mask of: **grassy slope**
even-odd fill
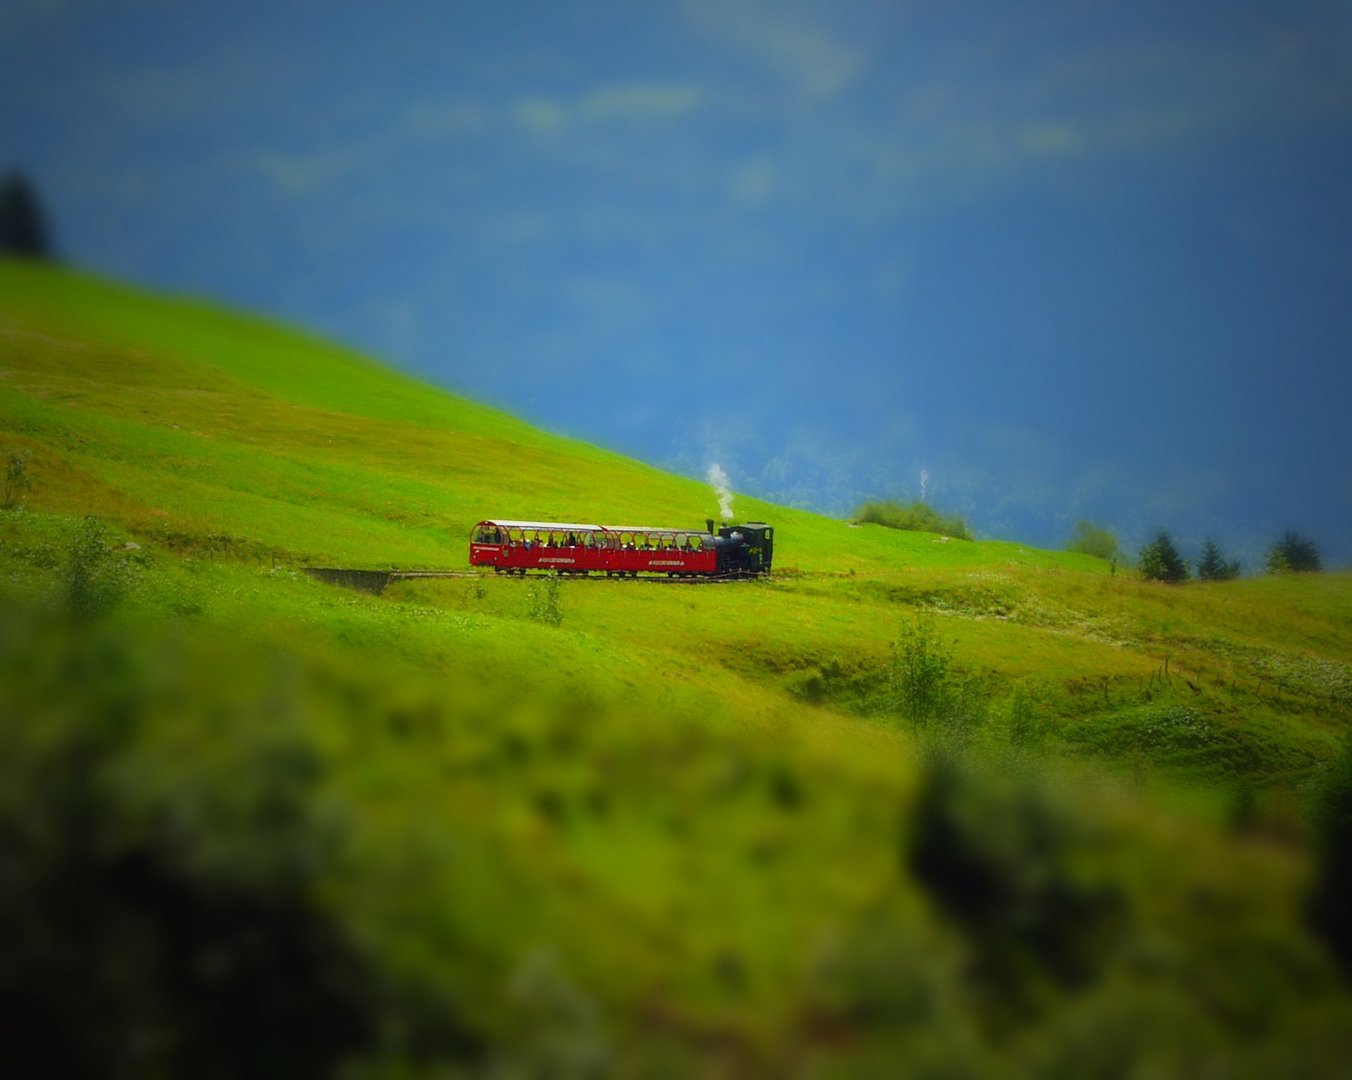
[[[196,304],[164,301],[64,271],[0,266],[1,412],[12,443],[34,449],[31,508],[103,515],[140,538],[181,552],[359,566],[461,567],[468,528],[483,515],[682,524],[701,521],[712,509],[707,487],[533,428],[293,332]],[[738,512],[776,521],[781,579],[766,587],[692,598],[679,591],[568,588],[569,624],[622,643],[719,663],[758,684],[793,685],[833,662],[838,677],[815,689],[847,699],[886,661],[901,622],[921,609],[936,614],[961,666],[985,676],[998,693],[1025,679],[1055,718],[1069,722],[1112,712],[1156,688],[1168,660],[1167,694],[1215,719],[1242,745],[1275,728],[1295,774],[1326,753],[1341,724],[1326,706],[1347,704],[1352,635],[1352,580],[1345,575],[1242,582],[1174,590],[1111,575],[1100,560],[997,542],[970,543],[843,523],[739,498]],[[480,606],[485,612],[517,610],[521,590],[495,585]],[[457,591],[448,586],[401,590],[443,603]],[[1098,722],[1089,735],[1121,743],[1133,739]]]
[[[99,514],[139,546],[137,608],[258,635],[337,667],[380,661],[372,686],[446,684],[479,702],[443,741],[409,756],[383,736],[336,724],[322,734],[356,814],[355,842],[370,876],[403,874],[390,852],[439,848],[424,826],[429,797],[467,846],[493,852],[500,871],[467,881],[433,853],[424,887],[399,901],[343,879],[331,885],[359,934],[425,982],[483,977],[455,971],[465,951],[400,940],[396,925],[474,927],[475,948],[502,959],[537,941],[558,942],[576,976],[641,1029],[654,1009],[677,1036],[726,1037],[770,1054],[796,1020],[813,947],[880,903],[922,936],[938,933],[916,890],[896,881],[895,807],[916,784],[910,736],[874,706],[898,631],[921,615],[932,619],[959,669],[983,686],[997,732],[1017,693],[1031,704],[1050,753],[1108,763],[1168,797],[1177,777],[1201,777],[1222,793],[1240,776],[1256,782],[1271,821],[1292,821],[1303,782],[1335,751],[1352,703],[1352,577],[1260,579],[1178,590],[1140,583],[1089,557],[860,527],[738,498],[738,513],[778,525],[777,578],[739,588],[662,588],[588,581],[563,585],[564,628],[554,631],[523,619],[528,585],[511,581],[402,583],[379,599],[336,592],[284,571],[301,564],[462,567],[468,528],[483,515],[688,524],[713,511],[707,487],[533,428],[286,329],[47,268],[0,263],[0,430],[5,446],[32,450],[27,511],[0,521],[11,592],[51,590],[74,515]],[[1301,861],[1285,849],[1234,843],[1146,805],[1129,807],[1141,905],[1170,904],[1200,880],[1242,896],[1256,877],[1273,882],[1271,898],[1251,901],[1259,921],[1292,909]],[[572,746],[544,763],[520,762],[508,777],[477,771],[443,792],[438,773],[487,750],[519,727],[524,742]],[[1222,814],[1226,796],[1186,795],[1187,805]],[[486,1004],[479,1024],[511,1024]],[[1169,880],[1161,901],[1141,882]],[[778,813],[805,800],[812,814]],[[604,803],[626,812],[580,812]]]

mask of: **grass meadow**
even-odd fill
[[[544,582],[480,577],[399,580],[377,597],[312,581],[305,565],[465,570],[469,528],[483,516],[697,525],[718,509],[710,487],[538,429],[291,330],[189,301],[156,297],[64,270],[0,262],[0,452],[23,458],[21,491],[0,517],[0,1009],[0,1052],[26,1075],[657,1076],[1336,1076],[1352,1061],[1352,1010],[1337,853],[1330,854],[1352,710],[1352,576],[1339,572],[1163,587],[1088,556],[846,523],[737,496],[736,514],[776,525],[776,574],[731,586],[564,580],[542,601]]]

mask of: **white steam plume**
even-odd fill
[[[724,522],[729,522],[733,520],[732,497],[730,479],[719,463],[714,463],[709,468],[706,474],[706,479],[715,489],[718,499],[721,517]]]
[[[925,503],[927,496],[927,491],[929,479],[929,470],[921,468],[920,473],[920,501]]]

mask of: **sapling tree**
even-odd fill
[[[903,626],[899,640],[895,645],[887,680],[887,692],[892,708],[908,721],[915,732],[965,741],[985,720],[986,702],[977,683],[954,674],[948,649],[931,621],[921,618],[914,625]]]

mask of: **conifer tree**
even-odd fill
[[[1320,556],[1316,544],[1292,530],[1287,530],[1281,539],[1269,549],[1267,557],[1267,569],[1269,573],[1288,571],[1302,572],[1319,571],[1322,567]]]
[[[1140,550],[1140,569],[1145,580],[1156,580],[1168,583],[1180,583],[1188,578],[1188,570],[1166,530],[1160,530],[1153,541]]]
[[[1240,566],[1238,560],[1226,561],[1219,547],[1214,540],[1208,539],[1204,546],[1201,558],[1197,565],[1197,577],[1205,581],[1221,581],[1234,579],[1239,576]]]
[[[49,237],[45,217],[33,187],[21,173],[13,172],[0,177],[0,255],[15,255],[41,259],[50,257]]]

